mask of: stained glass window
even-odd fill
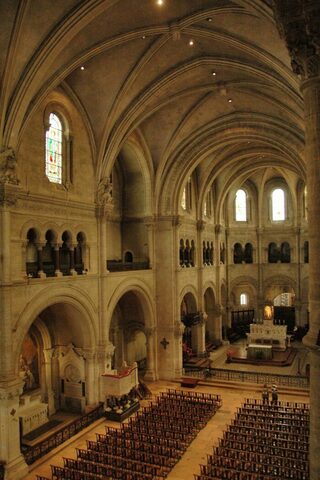
[[[278,189],[273,190],[272,195],[272,220],[275,221],[284,221],[285,219],[285,195],[283,190],[278,188]]]
[[[49,117],[49,122],[50,126],[46,133],[46,175],[50,182],[62,184],[62,125],[60,120],[56,114],[51,113]]]
[[[247,221],[247,207],[246,203],[247,197],[245,190],[240,189],[236,192],[235,203],[235,215],[236,221]]]

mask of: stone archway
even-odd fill
[[[95,376],[92,367],[94,360],[93,350],[88,347],[88,340],[89,332],[84,328],[85,320],[76,306],[63,302],[53,303],[42,310],[33,321],[22,341],[19,356],[19,376],[24,382],[24,388],[21,403],[29,402],[31,398],[38,399],[38,403],[47,403],[50,415],[59,410],[65,410],[80,413],[85,410],[86,405],[95,403],[97,399],[95,393]]]
[[[130,290],[122,294],[112,312],[109,334],[109,339],[115,348],[112,368],[119,369],[125,362],[129,364],[137,363],[140,376],[150,380],[154,380],[156,376],[155,369],[155,328],[149,326],[149,322],[146,318],[146,314],[148,307],[141,292]]]
[[[184,329],[182,346],[183,350],[183,361],[186,362],[192,355],[201,356],[205,354],[205,323],[202,314],[198,310],[195,296],[190,292],[188,292],[183,296],[180,307],[181,320],[184,325],[185,329]]]

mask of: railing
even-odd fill
[[[134,270],[145,270],[150,268],[149,265],[149,261],[139,262],[131,262],[113,261],[109,261],[108,259],[107,264],[107,270],[111,272],[129,271]]]
[[[22,452],[25,458],[26,463],[29,465],[61,444],[66,441],[79,432],[104,415],[104,407],[102,402],[98,407],[63,427],[42,441],[35,445],[30,447],[22,446]]]
[[[309,378],[305,376],[281,375],[258,372],[245,372],[236,370],[232,370],[214,368],[198,370],[194,369],[185,369],[184,375],[193,376],[197,378],[208,380],[218,380],[253,383],[260,384],[275,384],[278,386],[299,388],[308,389],[309,387]]]

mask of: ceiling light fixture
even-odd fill
[[[212,72],[212,76],[216,76],[216,72]]]
[[[160,6],[162,6],[164,2],[163,0],[157,0],[157,4]]]
[[[212,17],[208,17],[206,20],[209,22],[212,22],[213,18],[212,20]]]
[[[86,67],[82,66],[79,68],[83,71],[85,68]]]
[[[232,103],[232,99],[230,97],[228,100],[229,103]]]
[[[144,35],[143,34],[142,39],[145,39],[146,37],[146,35]]]
[[[189,46],[193,46],[194,45],[194,41],[192,40],[193,39],[189,40]]]

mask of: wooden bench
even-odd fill
[[[182,377],[181,380],[181,386],[183,387],[194,388],[198,385],[199,381],[199,379],[190,377]]]

